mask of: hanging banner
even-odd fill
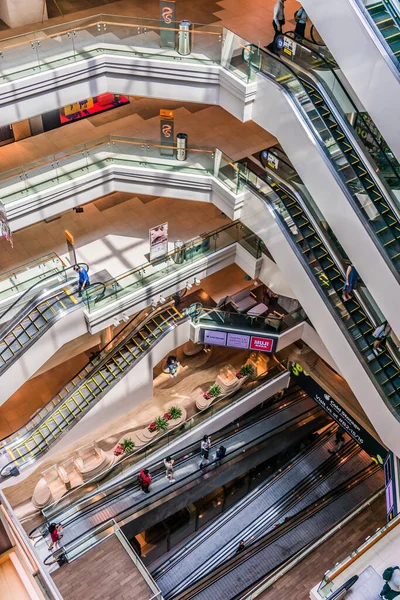
[[[4,205],[1,201],[0,203],[0,237],[4,237],[11,245],[12,248],[13,246],[13,239],[6,212]]]
[[[174,111],[170,110],[160,109],[160,129],[161,147],[160,154],[168,156],[174,156]]]
[[[254,350],[260,352],[273,353],[275,350],[277,342],[277,337],[269,336],[253,336],[249,334],[232,331],[229,331],[229,327],[224,330],[214,329],[205,329],[201,328],[200,333],[200,338],[203,343],[213,345],[225,346],[233,348]]]
[[[149,230],[150,248],[150,261],[163,257],[168,251],[168,222],[152,228]]]
[[[306,375],[301,365],[297,363],[293,363],[291,369],[292,373],[295,377],[296,382],[307,394],[311,398],[316,402],[330,415],[332,419],[338,423],[349,436],[355,440],[357,444],[371,456],[377,464],[382,467],[387,456],[388,451],[377,441],[333,398],[310,376]]]
[[[175,0],[160,0],[160,47],[165,48],[175,48]]]

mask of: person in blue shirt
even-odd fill
[[[295,34],[300,37],[303,38],[305,34],[305,30],[308,16],[304,8],[302,7],[296,11],[295,14],[295,19],[296,23],[295,30]]]
[[[90,280],[89,278],[88,271],[82,267],[80,266],[76,266],[75,269],[79,274],[78,284],[79,296],[82,296],[82,291],[87,289],[90,284]]]

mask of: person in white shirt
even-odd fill
[[[273,18],[273,25],[275,33],[275,34],[282,33],[282,26],[285,24],[284,5],[285,0],[278,0],[275,5],[274,7]]]

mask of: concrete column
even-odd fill
[[[8,26],[12,28],[32,23],[41,22],[48,19],[47,11],[46,0],[0,0],[0,17]]]

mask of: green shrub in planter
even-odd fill
[[[135,446],[135,444],[129,437],[128,439],[124,439],[121,444],[122,448],[123,448],[125,453],[127,453],[127,454],[132,452]]]
[[[240,369],[240,372],[243,377],[251,377],[254,373],[252,365],[248,364],[244,364],[246,365],[242,365]]]
[[[181,408],[175,406],[171,406],[168,410],[167,412],[170,414],[172,420],[176,420],[182,417],[182,412]]]
[[[156,427],[158,431],[164,431],[168,429],[168,420],[163,417],[157,417],[155,421]]]
[[[221,388],[219,385],[215,384],[211,385],[213,386],[210,386],[209,390],[208,390],[211,396],[214,398],[218,397],[221,393]]]

